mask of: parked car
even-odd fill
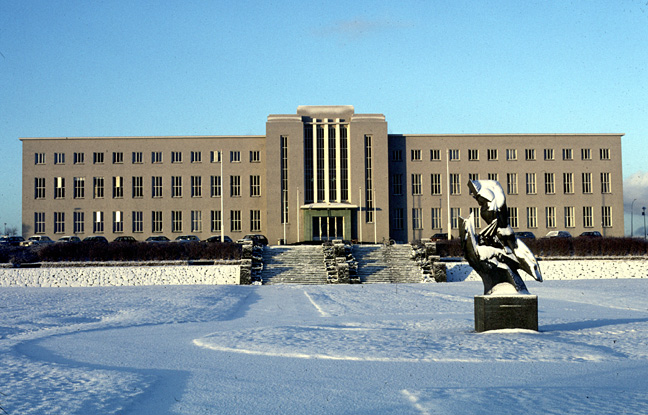
[[[570,233],[566,231],[549,231],[551,232],[547,233],[546,238],[570,238],[572,237]]]
[[[535,239],[535,235],[531,232],[515,232],[515,237],[519,239]]]
[[[200,240],[197,236],[193,235],[183,235],[176,237],[174,242],[178,242],[182,243],[189,242],[200,242]]]
[[[113,242],[124,243],[134,243],[138,241],[132,236],[120,236],[116,238],[115,239]]]
[[[9,236],[3,241],[3,245],[14,246],[19,246],[25,241],[23,237],[21,236]]]
[[[204,241],[211,243],[221,242],[221,237],[220,235],[216,235],[208,238]],[[233,241],[229,236],[225,235],[223,239],[224,242],[228,243],[232,243]]]
[[[83,239],[83,242],[88,243],[99,243],[103,244],[103,243],[107,244],[109,242],[108,241],[104,236],[96,235],[92,235],[94,236],[89,236]]]
[[[602,236],[600,232],[596,231],[587,231],[580,234],[579,237],[588,238],[601,238]]]
[[[81,239],[79,237],[75,236],[63,236],[57,240],[57,243],[77,243],[81,242]]]
[[[152,243],[161,243],[170,242],[170,239],[165,236],[159,235],[155,235],[157,236],[151,236],[146,239],[145,242]]]
[[[252,241],[254,245],[268,245],[268,240],[266,236],[259,234],[247,234],[249,235],[245,235],[242,239],[242,241]]]
[[[20,244],[23,246],[35,246],[49,244],[54,243],[54,241],[47,236],[41,235],[35,235],[30,237],[25,241]]]
[[[432,241],[436,241],[447,240],[448,238],[448,234],[446,233],[436,233],[430,237],[431,242]]]

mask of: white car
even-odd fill
[[[33,246],[49,244],[54,243],[54,241],[47,236],[41,235],[35,235],[30,237],[25,241],[21,242],[21,246]]]

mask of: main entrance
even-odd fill
[[[304,226],[303,235],[303,239],[307,241],[326,241],[338,239],[349,240],[356,236],[353,229],[355,220],[353,218],[358,206],[348,204],[338,203],[333,204],[329,203],[320,203],[316,204],[305,205],[301,207]]]
[[[336,216],[329,217],[325,216],[314,216],[312,219],[312,241],[326,241],[336,239],[343,239],[344,235],[344,217]]]

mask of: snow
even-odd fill
[[[648,413],[648,280],[640,278],[567,279],[569,263],[560,271],[564,277],[539,283],[528,278],[529,291],[538,296],[540,331],[508,330],[474,333],[473,296],[482,294],[482,282],[468,279],[465,270],[455,273],[465,281],[441,284],[397,284],[297,286],[179,285],[45,288],[11,286],[0,288],[0,406],[10,414],[193,414],[206,413],[276,414],[383,413],[423,414],[534,413],[611,414]],[[549,276],[547,264],[557,261],[541,261],[543,275]],[[579,276],[581,265],[571,264]],[[626,261],[638,265],[644,261]]]

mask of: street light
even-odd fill
[[[645,215],[646,211],[646,207],[643,207],[642,209],[642,213],[644,224],[644,239],[646,239],[646,219]]]
[[[633,207],[634,204],[637,199],[636,198],[632,201],[631,206],[631,239],[633,236],[633,218],[634,214]]]

